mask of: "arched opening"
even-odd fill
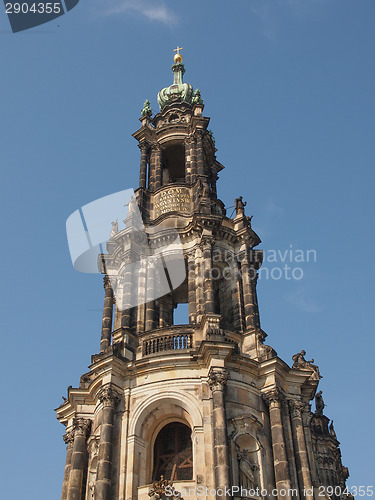
[[[191,435],[191,429],[186,425],[179,422],[173,422],[164,426],[160,431],[155,441],[154,448],[154,455],[152,481],[159,480],[161,475],[166,479],[175,481],[182,480],[193,480],[193,455]]]
[[[185,150],[183,144],[173,144],[166,147],[163,153],[163,176],[162,185],[166,185],[172,183],[185,182]]]

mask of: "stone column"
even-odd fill
[[[197,130],[196,133],[196,142],[197,164],[197,172],[199,177],[203,176],[205,175],[204,168],[204,162],[203,141],[203,131],[201,130]]]
[[[200,321],[202,316],[204,313],[204,296],[203,287],[203,264],[202,253],[201,248],[197,248],[196,252],[195,271],[196,293],[196,307],[197,321]]]
[[[229,499],[230,497],[225,494],[225,487],[230,488],[230,475],[229,456],[227,435],[226,422],[226,414],[224,390],[226,382],[228,378],[228,374],[227,370],[213,368],[209,375],[209,384],[212,392],[213,416],[214,462],[214,468],[215,486],[216,490],[222,489],[224,493],[217,498]]]
[[[196,140],[194,136],[191,136],[190,141],[190,150],[191,162],[190,160],[191,166],[191,181],[193,185],[196,182],[197,178],[197,159],[196,144]]]
[[[63,482],[61,500],[67,500],[69,481],[71,466],[72,455],[73,449],[74,433],[75,432],[71,431],[66,433],[63,437],[64,441],[67,446],[67,451]]]
[[[262,395],[269,406],[269,410],[271,430],[273,455],[276,486],[278,493],[278,500],[288,500],[291,498],[290,494],[291,484],[289,472],[288,463],[285,446],[281,409],[281,400],[282,396],[278,390],[274,390]],[[285,490],[285,495],[280,493],[282,489]]]
[[[189,323],[192,324],[196,322],[196,286],[197,288],[195,273],[196,273],[195,254],[195,250],[187,255],[188,262],[187,260],[188,272],[188,295],[189,317]]]
[[[109,386],[105,386],[99,390],[98,399],[103,404],[102,413],[102,418],[100,430],[97,476],[95,491],[95,500],[110,500],[112,462],[113,440],[113,425],[115,405],[120,400],[118,393]]]
[[[138,275],[138,305],[136,310],[137,316],[136,315],[137,328],[137,332],[143,332],[145,329],[145,314],[146,292],[146,259],[143,258],[140,262],[140,265]]]
[[[318,486],[317,464],[316,463],[315,456],[312,443],[311,428],[311,422],[312,416],[310,404],[306,404],[302,410],[302,419],[305,438],[307,451],[308,459],[310,466],[310,470],[312,483],[314,487]],[[317,489],[315,493],[318,491]]]
[[[124,328],[130,328],[131,324],[132,297],[132,271],[130,261],[125,267],[125,271],[122,280],[123,284],[122,293],[122,298],[121,305],[122,309],[121,322],[121,326]]]
[[[241,257],[241,269],[243,292],[244,307],[245,319],[245,324],[246,330],[251,330],[255,329],[256,325],[255,314],[255,309],[253,291],[253,286],[252,281],[254,278],[253,274],[255,273],[254,269],[250,267],[249,260],[248,251],[246,247],[246,250],[242,252]]]
[[[146,284],[146,295],[147,299],[146,308],[146,316],[145,331],[153,330],[154,326],[155,311],[154,288],[154,282],[155,264],[151,260],[147,263]]]
[[[142,142],[139,146],[141,152],[140,169],[139,186],[143,188],[147,188],[147,146],[148,146],[146,142]]]
[[[191,141],[190,136],[186,137],[184,141],[185,151],[185,182],[190,185],[192,181],[191,178],[192,178],[191,163]]]
[[[234,295],[235,311],[237,317],[235,317],[235,325],[238,326],[239,331],[243,331],[245,328],[245,318],[244,307],[243,294],[241,274],[241,265],[237,260],[234,264],[234,268],[233,271],[235,279],[235,288],[233,293]]]
[[[113,313],[113,291],[111,283],[109,278],[106,274],[103,279],[104,283],[105,295],[103,312],[102,327],[101,333],[100,352],[104,352],[111,342],[112,323]]]
[[[310,470],[305,439],[302,418],[302,410],[304,405],[301,401],[295,400],[290,400],[289,405],[291,414],[292,428],[295,452],[300,490],[311,490],[312,484]],[[313,500],[313,495],[307,495],[304,497],[310,500]]]
[[[161,159],[162,151],[161,147],[158,143],[154,143],[151,147],[150,175],[150,191],[154,191],[162,186],[162,163]]]
[[[253,268],[252,275],[253,273],[252,286],[253,295],[254,309],[254,321],[255,327],[256,329],[260,329],[260,322],[259,309],[257,295],[257,284],[259,276],[258,272],[253,267],[252,270]]]
[[[214,304],[214,292],[212,272],[212,252],[213,238],[207,238],[202,239],[201,246],[203,256],[203,287],[204,291],[205,311],[206,314],[215,313]]]
[[[292,487],[298,491],[299,485],[297,475],[297,470],[295,458],[295,452],[293,443],[293,439],[291,425],[291,421],[289,409],[288,401],[284,400],[282,403],[282,415],[283,419],[286,450],[289,465],[289,469]],[[296,498],[300,498],[298,494]]]
[[[83,418],[74,418],[73,425],[74,438],[71,463],[67,500],[81,500],[82,496],[84,469],[86,465],[87,453],[87,445],[86,441],[91,425],[91,421]]]

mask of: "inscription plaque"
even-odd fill
[[[154,219],[166,213],[175,211],[185,213],[190,213],[190,193],[188,188],[182,187],[172,187],[154,195]]]

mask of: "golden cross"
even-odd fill
[[[179,51],[184,49],[183,48],[178,46],[177,47],[177,48],[172,51],[177,51],[177,54],[181,54],[180,53]]]

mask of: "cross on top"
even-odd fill
[[[172,51],[177,51],[177,54],[180,54],[180,50],[184,50],[182,49],[184,48],[177,46],[177,48]]]

